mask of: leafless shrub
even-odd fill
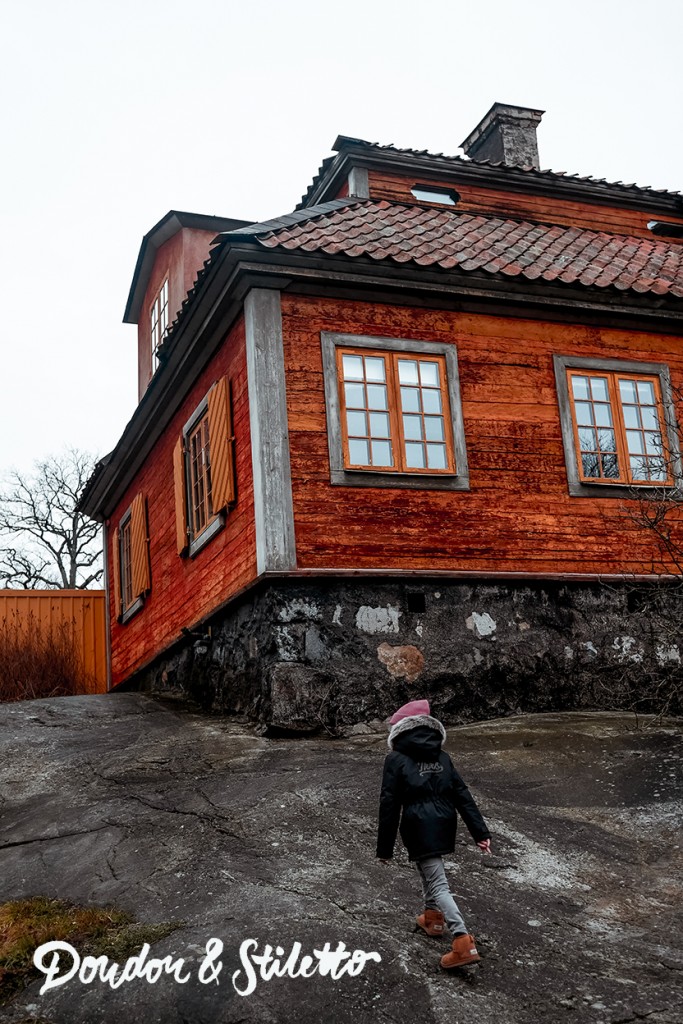
[[[621,514],[635,536],[650,539],[652,554],[649,566],[643,566],[643,572],[653,577],[649,583],[641,583],[635,577],[629,593],[629,605],[640,613],[643,628],[649,635],[649,645],[658,655],[661,670],[658,674],[643,672],[641,692],[632,700],[635,713],[653,713],[659,718],[683,713],[683,572],[683,470],[679,445],[680,423],[683,418],[683,389],[672,388],[672,405],[668,415],[668,429],[663,442],[662,456],[669,468],[674,485],[662,487],[631,487],[628,501],[621,506]]]
[[[64,622],[46,629],[32,614],[22,622],[15,618],[3,619],[0,623],[0,702],[17,701],[74,694],[82,691],[85,683],[83,669],[70,624]]]

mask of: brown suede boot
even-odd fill
[[[441,958],[441,967],[447,969],[459,967],[480,961],[480,957],[477,951],[475,943],[474,936],[470,934],[460,935],[453,939],[452,946],[452,951]]]
[[[444,931],[444,916],[439,910],[426,909],[423,913],[416,918],[417,927],[423,930],[428,936],[442,938]]]

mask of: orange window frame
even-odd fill
[[[581,482],[604,484],[617,484],[633,486],[671,486],[673,482],[670,454],[667,447],[668,442],[667,425],[662,397],[660,378],[656,375],[631,373],[574,367],[566,371],[579,478]],[[584,474],[581,448],[572,381],[574,377],[595,378],[606,379],[615,436],[617,462],[619,467],[619,476],[611,477],[591,477]],[[652,383],[654,391],[658,422],[658,431],[661,435],[664,448],[662,454],[667,475],[665,479],[634,479],[630,467],[630,459],[633,454],[629,450],[620,390],[618,384],[622,380]]]
[[[338,346],[336,350],[337,382],[340,399],[342,444],[344,468],[348,470],[372,472],[401,473],[420,475],[455,475],[456,471],[451,410],[449,396],[446,360],[445,355],[397,350],[346,347]],[[352,462],[350,456],[343,359],[344,355],[381,358],[384,362],[387,393],[387,409],[390,425],[390,437],[395,465],[357,464]],[[439,386],[444,436],[443,441],[433,441],[445,446],[447,466],[441,468],[408,466],[405,447],[406,441],[404,433],[399,364],[400,360],[437,363],[439,368]],[[418,414],[409,411],[408,415],[421,415],[423,424],[423,446],[427,443],[424,426],[425,411]],[[366,406],[352,411],[373,411]]]

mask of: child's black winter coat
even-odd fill
[[[454,850],[458,811],[476,842],[487,839],[490,835],[483,818],[467,787],[446,753],[440,749],[445,732],[440,722],[430,716],[422,715],[404,719],[391,730],[389,742],[392,749],[385,761],[380,802],[377,856],[385,860],[392,857],[400,820],[400,833],[411,860],[450,853]]]

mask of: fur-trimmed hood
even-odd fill
[[[447,735],[443,724],[437,719],[430,715],[421,714],[413,716],[405,717],[392,726],[388,737],[387,744],[390,750],[394,750],[394,740],[400,735],[418,727],[425,727],[439,733],[441,737],[441,742],[444,743]]]

